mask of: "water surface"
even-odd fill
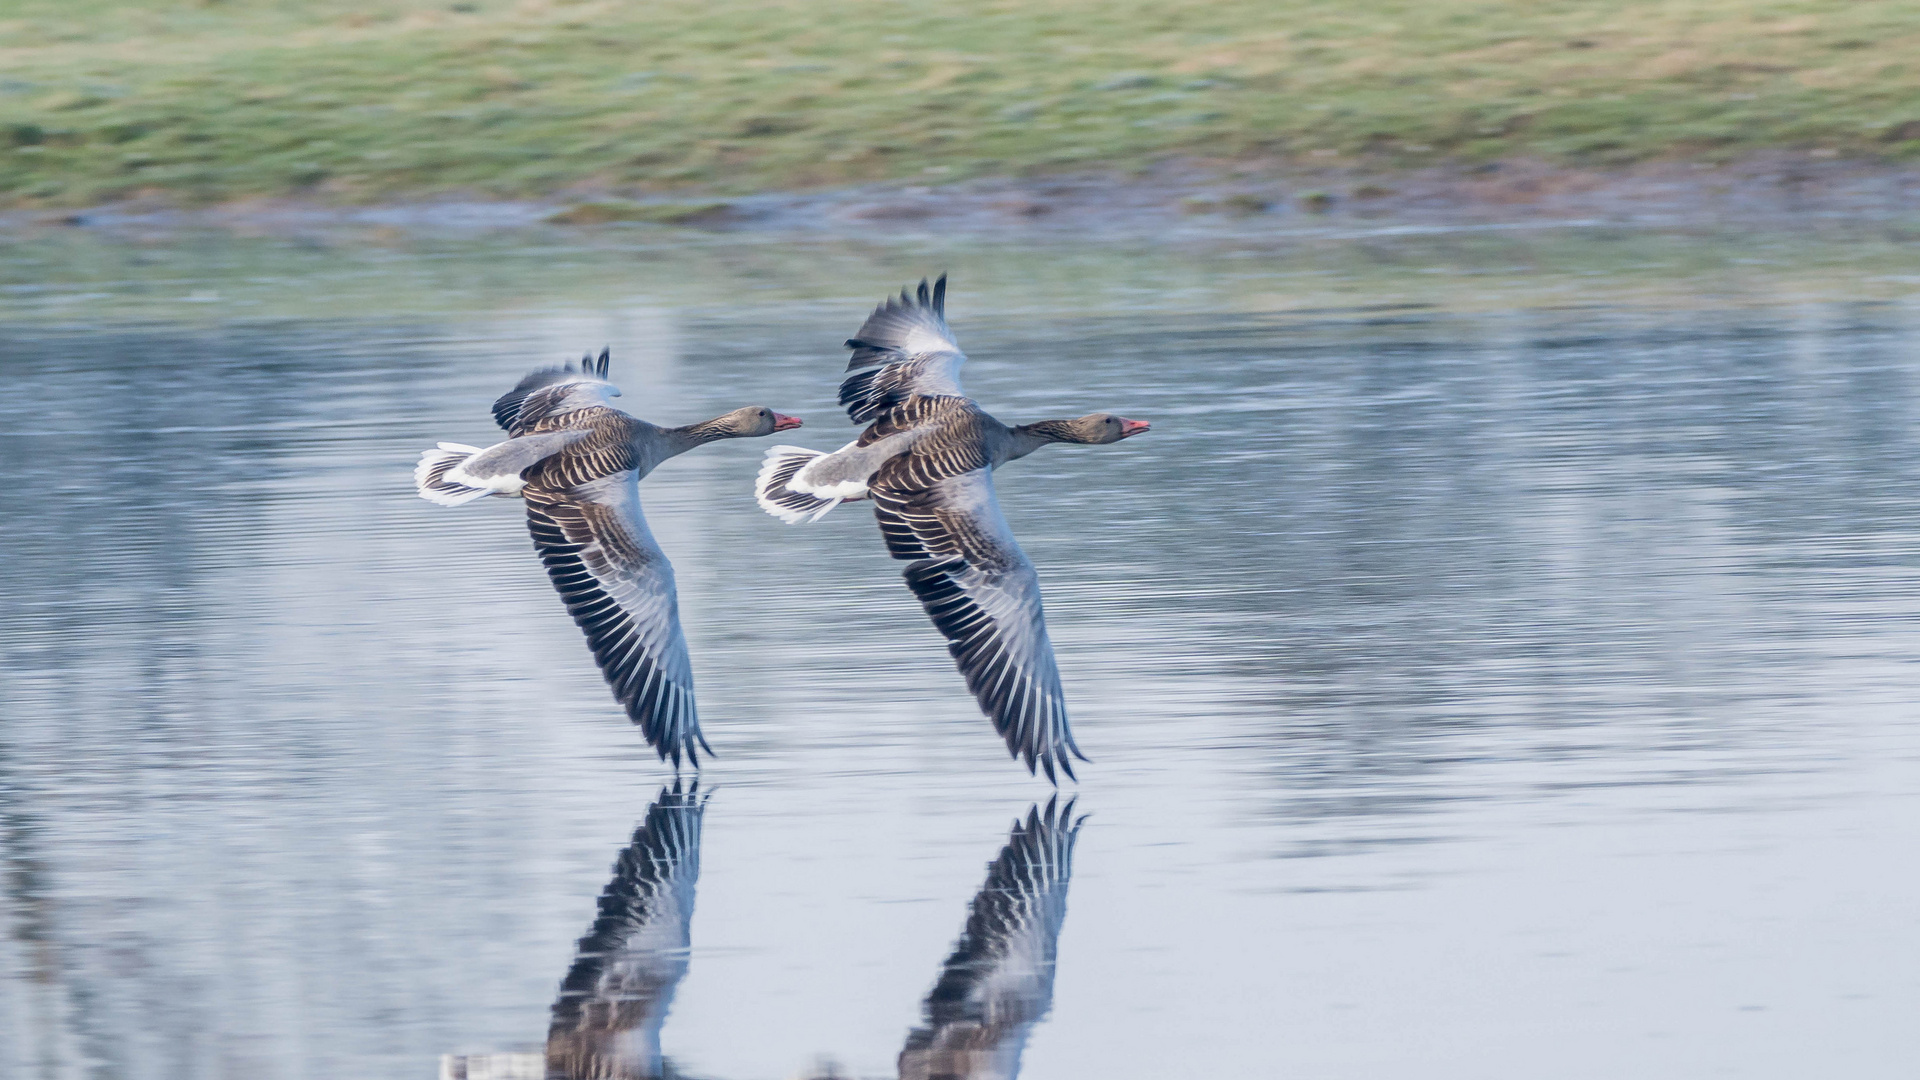
[[[433,440],[487,441],[487,402],[525,370],[610,344],[625,408],[676,424],[755,402],[808,418],[798,442],[830,448],[850,436],[832,401],[843,339],[889,287],[945,268],[972,393],[1010,421],[1106,409],[1154,421],[1151,434],[1112,447],[1048,449],[1001,472],[1000,500],[1040,573],[1078,739],[1090,755],[1046,998],[1019,1031],[1026,1077],[1894,1077],[1920,1056],[1920,873],[1913,868],[1920,748],[1913,659],[1920,650],[1920,321],[1913,243],[1902,235],[1685,236],[1578,230],[1155,247],[703,238],[639,229],[610,237],[24,238],[4,250],[7,514],[0,516],[0,919],[0,1074],[29,1078],[429,1078],[450,1055],[539,1054],[564,985],[669,776],[622,718],[532,554],[514,502],[446,509],[411,495],[411,460]],[[702,775],[697,888],[658,1044],[677,1070],[699,1077],[894,1076],[996,862],[1051,790],[1008,762],[858,505],[798,529],[761,514],[747,494],[763,444],[740,441],[676,459],[642,486],[650,524],[675,562],[707,734],[721,755]]]

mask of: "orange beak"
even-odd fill
[[[1122,439],[1150,430],[1150,423],[1142,420],[1135,420],[1122,418]]]
[[[803,421],[799,418],[774,412],[775,423],[774,430],[779,431],[803,427]]]

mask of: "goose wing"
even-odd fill
[[[583,357],[578,366],[571,363],[531,372],[493,404],[492,411],[497,424],[511,435],[519,435],[533,430],[543,421],[585,408],[608,405],[618,391],[605,380],[611,353],[604,348],[598,359]]]
[[[910,1033],[899,1059],[900,1080],[943,1078],[1013,1080],[1029,1030],[1050,1010],[1058,936],[1064,920],[1073,849],[1081,821],[1074,819],[1071,801],[1062,809],[1051,800],[1043,812],[1034,806],[1023,823],[1016,821],[1006,845],[989,868],[987,879],[971,903],[967,923],[924,1006],[924,1023]]]
[[[876,308],[846,347],[853,350],[838,398],[855,423],[868,423],[914,395],[963,396],[957,375],[966,358],[955,341],[944,317],[946,278],[944,274],[931,286],[923,279],[915,294],[903,289],[898,299],[891,297]]]
[[[1038,764],[1053,781],[1056,765],[1072,779],[1071,757],[1084,759],[1072,738],[1058,671],[1046,629],[1037,572],[1014,537],[998,505],[990,469],[975,447],[931,439],[882,466],[869,490],[884,539],[893,557],[911,561],[904,574],[907,582],[949,644],[949,650],[981,708],[1015,755],[1032,771]]]
[[[659,1032],[678,984],[687,972],[690,924],[698,875],[704,797],[677,784],[663,790],[614,863],[613,874],[598,900],[598,915],[588,934],[578,941],[575,959],[564,978],[553,1008],[546,1050],[548,1074],[561,1077],[660,1076]]]
[[[699,730],[689,658],[679,619],[672,567],[649,531],[641,512],[635,471],[630,468],[560,491],[530,484],[524,491],[534,546],[574,620],[584,632],[596,660],[614,694],[660,756],[679,766],[683,752],[697,768],[697,747],[711,752]]]

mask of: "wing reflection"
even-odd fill
[[[613,876],[599,899],[599,913],[561,984],[544,1052],[443,1056],[441,1080],[666,1080],[682,1075],[660,1053],[660,1033],[677,987],[689,969],[690,933],[705,804],[696,783],[664,788],[616,862]],[[1057,797],[1018,820],[969,907],[967,922],[924,1005],[924,1022],[910,1033],[897,1061],[900,1080],[1016,1080],[1029,1031],[1051,1010],[1058,935],[1064,921],[1073,850],[1083,817],[1075,818],[1073,800],[1060,807]],[[842,1075],[831,1066],[815,1080]]]
[[[688,969],[689,930],[699,869],[701,825],[706,799],[698,793],[698,782],[684,792],[678,782],[663,790],[615,862],[613,877],[599,898],[599,914],[587,936],[581,939],[555,1002],[545,1052],[547,1080],[650,1080],[666,1076],[658,1038],[676,988]]]
[[[897,1062],[900,1080],[1014,1080],[1029,1031],[1051,1007],[1057,938],[1064,919],[1073,848],[1082,819],[1072,819],[1073,801],[1061,808],[1051,799],[1043,813],[1036,804],[1024,823],[1018,822],[971,904],[967,923],[924,1006],[924,1024],[911,1032]]]

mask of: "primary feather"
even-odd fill
[[[946,276],[942,275],[931,289],[923,279],[915,296],[903,289],[898,298],[889,298],[877,307],[846,347],[853,350],[838,398],[855,423],[868,423],[916,394],[959,395],[958,370],[966,360],[945,321]]]
[[[981,409],[960,387],[957,374],[965,359],[945,319],[945,275],[880,303],[847,345],[852,351],[839,399],[855,422],[869,425],[852,444],[830,453],[789,446],[770,451],[755,488],[761,507],[790,524],[816,520],[844,500],[870,498],[889,553],[906,562],[905,580],[942,635],[971,692],[1014,756],[1054,781],[1060,771],[1073,778],[1072,758],[1083,759],[1071,732],[1058,670],[1046,628],[1037,573],[999,510],[991,471],[1049,442],[1109,443],[1146,429],[1148,424],[1103,414],[1009,428]]]
[[[610,406],[619,391],[606,380],[610,354],[604,349],[598,358],[530,373],[494,403],[493,414],[510,438],[485,450],[448,442],[422,454],[414,476],[421,497],[451,506],[491,494],[524,497],[530,534],[551,581],[586,640],[616,699],[662,759],[699,765],[699,750],[710,751],[699,727],[691,669],[679,617],[673,569],[646,526],[637,483],[661,462],[711,440],[769,434],[800,422],[752,405],[679,429],[659,427]]]

